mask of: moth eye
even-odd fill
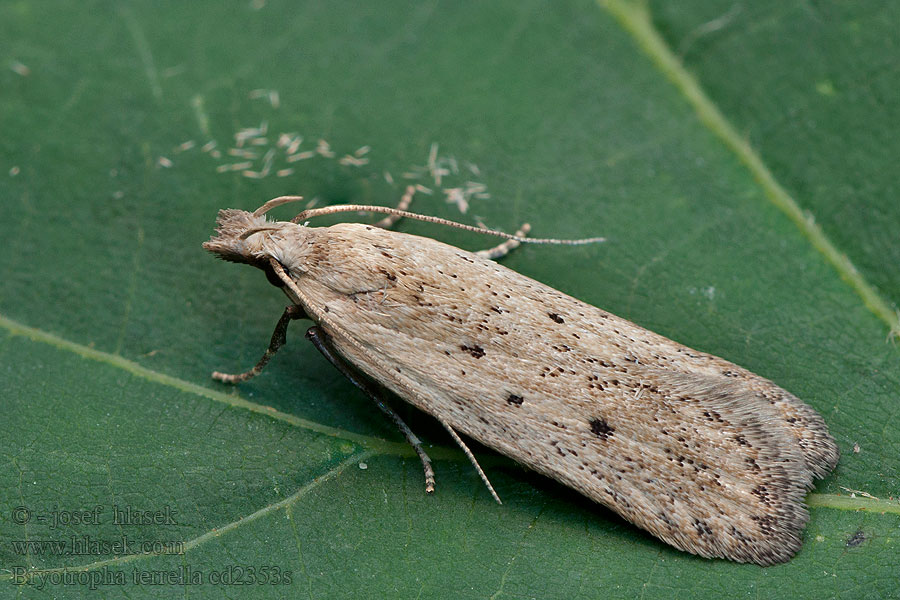
[[[284,288],[284,283],[275,272],[270,263],[266,263],[265,267],[263,269],[270,284],[276,287],[280,288]]]

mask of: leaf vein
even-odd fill
[[[749,171],[770,201],[787,215],[810,242],[815,250],[822,254],[842,278],[860,297],[865,307],[886,324],[893,335],[900,335],[900,316],[856,268],[851,261],[825,234],[810,211],[802,209],[798,203],[776,179],[761,157],[736,130],[706,94],[697,81],[688,71],[654,26],[647,6],[628,0],[598,0],[599,4],[614,16],[659,69],[676,87],[695,110],[701,122],[708,128],[733,152]]]
[[[277,502],[266,506],[246,516],[209,531],[184,543],[182,547],[184,554],[208,541],[212,540],[252,522],[280,509],[290,507],[319,486],[340,474],[348,466],[359,462],[376,453],[372,450],[366,450],[352,455],[325,473],[314,478],[299,489],[294,494]],[[108,566],[125,564],[138,560],[166,555],[162,552],[145,552],[116,557],[102,560],[75,567],[69,566],[45,569],[29,569],[27,576],[31,578],[53,573],[72,572],[84,572],[96,570]],[[13,579],[13,574],[0,576],[0,581]]]

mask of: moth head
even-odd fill
[[[264,215],[259,215],[238,209],[224,209],[219,211],[216,224],[216,232],[207,242],[203,243],[203,248],[211,252],[223,260],[248,264],[267,270],[270,265],[269,260],[273,255],[267,243],[268,236],[262,235],[267,232],[278,232],[283,229],[297,227],[292,223],[267,221]]]

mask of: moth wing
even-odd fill
[[[459,431],[578,490],[678,548],[701,555],[762,564],[780,563],[796,553],[807,514],[802,497],[818,472],[808,461],[832,463],[838,459],[835,446],[817,413],[777,386],[724,360],[692,350],[475,255],[434,240],[345,225],[333,229],[327,248],[336,258],[323,251],[297,281],[317,306],[312,307],[342,355],[406,400]],[[819,419],[801,422],[799,432],[814,428],[822,447],[804,450],[786,416],[799,405]]]
[[[800,534],[809,516],[802,501],[811,477],[795,440],[781,423],[780,417],[762,397],[752,395],[726,378],[655,372],[652,381],[662,382],[629,398],[627,412],[605,402],[562,402],[554,411],[558,416],[527,445],[548,445],[557,454],[546,453],[536,461],[536,468],[564,482],[674,546],[707,557],[725,557],[743,562],[772,564],[788,560],[801,546]]]

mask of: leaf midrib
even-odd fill
[[[260,414],[305,430],[349,441],[382,454],[388,454],[401,456],[412,455],[413,451],[405,443],[393,442],[380,438],[361,434],[311,421],[283,412],[271,407],[248,401],[235,394],[228,394],[150,369],[119,355],[106,352],[71,341],[40,329],[34,328],[0,315],[0,326],[6,329],[11,335],[24,337],[36,342],[47,344],[61,350],[71,352],[79,356],[118,368],[142,379],[174,388],[180,391],[196,395],[237,408]]]
[[[817,224],[811,211],[802,208],[799,204],[776,179],[761,157],[737,131],[705,93],[695,78],[690,74],[653,24],[649,10],[645,4],[626,0],[597,0],[598,4],[612,14],[659,70],[677,89],[694,109],[701,123],[706,127],[744,164],[769,200],[789,217],[817,252],[823,255],[826,260],[861,299],[865,307],[888,326],[892,335],[900,335],[900,315],[859,272],[845,253],[841,252]]]

